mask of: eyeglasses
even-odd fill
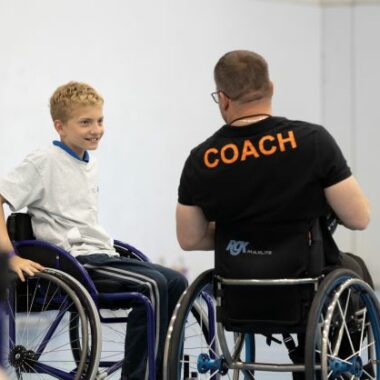
[[[216,92],[212,92],[211,95],[211,96],[214,101],[214,102],[218,104],[219,102],[219,93],[222,91],[214,91]]]
[[[216,91],[211,93],[211,97],[213,98],[214,102],[218,104],[219,102],[219,94],[221,93],[226,97],[230,99],[230,98],[224,91],[220,90]]]

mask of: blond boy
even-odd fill
[[[113,240],[98,222],[98,186],[96,161],[87,152],[96,149],[104,133],[103,116],[103,99],[97,91],[87,84],[75,82],[70,82],[56,89],[50,100],[50,109],[55,129],[59,135],[61,141],[54,141],[52,146],[32,153],[15,169],[0,181],[0,205],[7,203],[13,211],[26,207],[32,218],[33,231],[37,239],[48,241],[68,251],[96,277],[113,278],[125,285],[125,291],[139,291],[152,298],[156,307],[157,317],[156,325],[157,343],[155,350],[157,357],[157,379],[161,379],[161,373],[163,344],[169,319],[177,301],[187,285],[185,278],[179,273],[155,264],[137,261],[119,256],[113,247]],[[122,371],[122,379],[141,380],[147,377],[146,354],[146,320],[144,307],[137,305],[130,314],[126,340],[126,356]],[[0,250],[10,255],[10,266],[24,281],[24,274],[32,275],[43,268],[40,264],[18,257],[13,248],[5,227],[3,208],[1,206],[0,221]]]

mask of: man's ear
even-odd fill
[[[270,81],[269,85],[270,97],[272,97],[274,92],[274,85],[272,81]]]
[[[230,98],[222,92],[220,92],[219,95],[219,103],[221,107],[224,111],[227,111],[230,105]]]

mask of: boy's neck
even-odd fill
[[[62,149],[73,157],[79,160],[80,161],[89,162],[89,155],[87,151],[84,152],[83,157],[81,157],[73,150],[64,143],[62,141],[54,140],[53,143],[56,146]]]

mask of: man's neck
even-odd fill
[[[226,117],[226,121],[229,125],[236,126],[242,126],[252,124],[260,121],[272,115],[272,110],[270,104],[259,104],[252,106],[244,106],[244,105],[237,107]]]

